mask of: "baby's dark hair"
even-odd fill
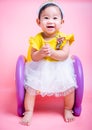
[[[46,3],[48,4],[44,4],[40,9],[38,15],[39,20],[40,19],[41,14],[43,10],[44,10],[48,7],[53,6],[58,7],[58,8],[60,11],[61,15],[61,19],[63,19],[63,13],[60,7],[55,3]]]

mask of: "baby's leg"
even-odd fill
[[[66,122],[70,122],[74,120],[73,111],[72,110],[74,103],[74,97],[75,93],[73,92],[69,94],[70,95],[65,96],[64,101],[64,106],[65,104],[64,109],[64,117]]]
[[[35,96],[31,95],[26,91],[24,102],[25,112],[23,117],[20,123],[24,125],[30,125],[31,120],[33,113],[35,100]]]

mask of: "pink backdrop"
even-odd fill
[[[44,0],[0,0],[0,120],[0,130],[11,130],[9,129],[16,130],[51,130],[61,130],[62,128],[65,130],[92,130],[92,118],[90,112],[91,114],[92,108],[92,91],[90,91],[92,87],[92,81],[91,83],[92,77],[92,58],[91,60],[92,54],[91,50],[92,48],[91,40],[92,34],[92,0],[57,0],[62,6],[62,10],[63,8],[65,22],[62,27],[61,31],[65,32],[66,33],[74,33],[75,37],[75,41],[73,45],[72,43],[71,50],[71,55],[74,54],[78,56],[82,62],[84,73],[85,88],[83,101],[82,108],[82,112],[80,117],[76,118],[76,120],[72,123],[65,123],[63,119],[63,101],[61,98],[57,100],[54,97],[44,100],[44,98],[40,98],[40,100],[38,96],[38,102],[36,102],[36,108],[34,113],[32,122],[30,127],[25,127],[19,124],[20,119],[17,114],[17,109],[15,80],[15,72],[16,62],[19,55],[22,54],[26,56],[27,52],[28,44],[29,37],[35,35],[38,31],[39,33],[40,29],[37,25],[35,21],[37,16],[37,10],[39,6]],[[49,100],[50,102],[47,101]]]
[[[28,45],[28,41],[29,37],[35,35],[38,31],[39,33],[40,29],[36,24],[35,20],[37,16],[37,10],[39,6],[43,1],[44,0],[0,0],[0,74],[0,87],[2,91],[2,89],[9,90],[14,90],[15,92],[15,68],[17,59],[20,54],[22,54],[26,56]],[[57,0],[62,6],[63,9],[65,22],[62,27],[62,31],[66,33],[74,33],[75,37],[75,41],[73,45],[71,47],[71,55],[76,54],[81,60],[83,67],[84,71],[85,83],[85,89],[90,89],[92,84],[91,80],[92,68],[91,70],[92,59],[91,61],[92,53],[91,51],[92,47],[91,41],[92,33],[92,0],[81,0],[81,3],[80,0]]]

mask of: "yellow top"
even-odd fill
[[[30,51],[31,53],[31,48],[35,48],[36,50],[40,50],[41,47],[47,43],[51,46],[50,47],[56,50],[56,49],[58,38],[62,38],[63,36],[64,39],[60,45],[60,48],[58,49],[62,49],[63,47],[67,42],[68,40],[70,45],[71,45],[71,44],[74,40],[74,35],[73,34],[67,35],[63,33],[59,32],[55,35],[57,36],[51,39],[52,40],[45,41],[42,36],[42,32],[40,33],[39,33],[34,37],[30,37],[29,42],[30,45],[28,51],[27,60],[28,62],[31,61],[31,56]],[[53,58],[52,60],[49,56],[45,58],[46,60],[53,61]],[[54,61],[56,61],[55,59]]]

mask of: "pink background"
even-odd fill
[[[37,25],[36,23],[37,13],[38,8],[40,5],[44,0],[0,0],[0,94],[1,98],[3,97],[4,99],[2,107],[3,108],[5,96],[5,93],[9,92],[9,97],[13,97],[16,104],[16,96],[15,91],[16,93],[15,80],[15,72],[16,62],[19,55],[22,54],[26,56],[28,47],[28,41],[30,36],[33,36],[40,31],[40,29]],[[61,32],[62,31],[68,34],[73,33],[74,33],[75,37],[75,41],[71,47],[71,55],[73,54],[77,55],[80,59],[82,63],[84,72],[84,78],[85,88],[84,95],[92,89],[92,61],[91,56],[92,58],[92,43],[91,45],[92,39],[91,41],[92,35],[92,0],[57,0],[62,6],[62,7],[64,14],[64,18],[65,22],[62,26]],[[3,126],[2,129],[0,130],[3,130]]]

